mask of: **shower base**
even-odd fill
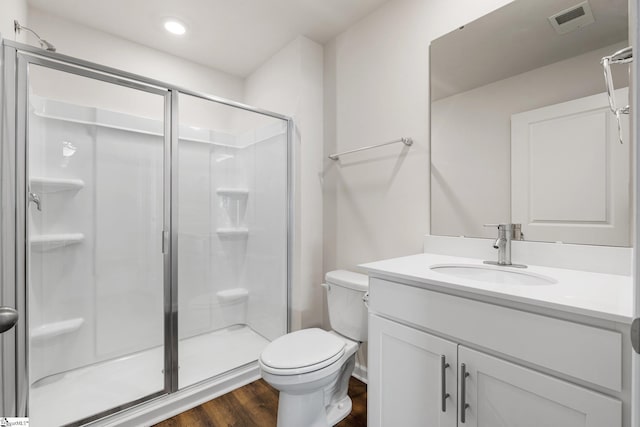
[[[161,346],[139,353],[66,372],[37,382],[30,390],[30,425],[37,427],[49,427],[65,425],[136,400],[162,390],[164,386],[163,362],[164,352]],[[257,360],[261,351],[270,342],[247,326],[236,326],[225,329],[185,339],[179,342],[179,388],[184,388]]]

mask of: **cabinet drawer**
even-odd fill
[[[409,286],[371,277],[370,282],[370,311],[394,318],[465,342],[492,349],[497,352],[619,392],[622,387],[622,337],[620,333],[459,297]]]

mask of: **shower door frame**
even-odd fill
[[[0,274],[0,301],[6,305],[14,299],[20,318],[14,330],[15,340],[0,334],[1,369],[4,373],[1,391],[5,397],[0,406],[5,412],[2,416],[28,416],[29,379],[28,374],[28,298],[27,287],[29,259],[27,219],[28,207],[28,127],[28,66],[32,64],[159,95],[164,97],[163,233],[162,237],[164,302],[164,389],[155,393],[73,423],[77,425],[100,419],[133,406],[179,391],[178,384],[178,149],[178,100],[180,93],[205,100],[282,120],[287,123],[286,220],[287,225],[286,252],[286,332],[291,331],[292,289],[294,234],[294,169],[293,119],[288,116],[173,85],[153,79],[65,55],[2,39],[2,61],[3,79],[0,91],[2,105],[0,111],[8,120],[2,127],[0,155],[7,150],[15,159],[12,182],[2,184],[0,191],[1,201],[13,215],[0,226],[3,236],[6,231],[15,242],[15,252],[0,251],[2,265],[13,267],[9,274]],[[9,381],[5,373],[15,371],[15,381]]]

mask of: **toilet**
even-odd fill
[[[332,427],[346,417],[351,411],[352,403],[347,393],[349,380],[354,369],[356,353],[361,343],[367,340],[367,316],[366,297],[368,290],[368,276],[342,269],[326,273],[324,287],[327,294],[330,324],[333,330],[329,332],[316,328],[305,329],[287,334],[278,338],[266,346],[261,355],[259,361],[262,376],[264,380],[280,392],[277,419],[277,427]]]

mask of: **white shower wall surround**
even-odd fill
[[[163,289],[161,241],[163,217],[145,215],[145,211],[162,212],[162,198],[163,150],[163,122],[30,96],[30,175],[54,182],[83,182],[62,191],[45,192],[45,184],[31,184],[41,190],[42,212],[31,207],[31,239],[49,236],[77,236],[58,243],[57,249],[44,245],[32,245],[30,279],[31,383],[56,374],[163,345]],[[245,134],[181,126],[179,146],[179,258],[179,332],[180,340],[240,324],[246,325],[269,341],[280,335],[286,322],[286,310],[277,318],[274,308],[281,306],[287,273],[285,264],[274,262],[273,247],[286,248],[286,225],[281,216],[287,197],[280,184],[286,181],[286,169],[279,160],[286,149],[287,123],[276,123]],[[116,210],[104,208],[123,198],[116,190],[124,185],[136,192]],[[112,250],[123,234],[131,237],[131,244],[124,250]],[[141,254],[136,242],[152,242],[157,251]]]

